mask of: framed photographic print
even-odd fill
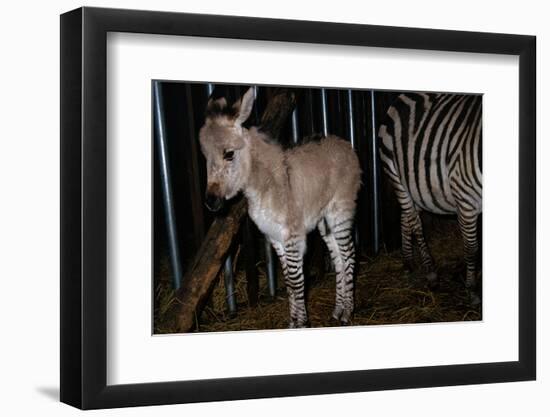
[[[145,11],[82,8],[61,15],[61,401],[85,409],[531,380],[536,376],[535,257],[535,38],[528,36]]]

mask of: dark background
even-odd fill
[[[442,216],[421,212],[424,233],[434,258],[441,285],[435,292],[426,288],[426,278],[419,270],[411,274],[403,272],[401,258],[400,210],[390,183],[383,172],[378,153],[378,129],[386,116],[387,109],[400,93],[396,91],[374,91],[374,107],[370,90],[352,90],[354,143],[363,173],[356,216],[357,236],[356,306],[353,325],[481,320],[481,306],[472,308],[462,280],[464,266],[461,236],[454,216]],[[183,279],[215,216],[203,206],[206,183],[206,164],[198,143],[198,133],[204,122],[204,115],[209,96],[207,83],[159,82],[161,90],[174,210]],[[245,220],[230,252],[235,257],[232,266],[237,309],[232,310],[227,302],[228,290],[224,288],[225,272],[209,295],[207,303],[196,318],[196,331],[215,331],[286,328],[288,316],[287,296],[277,257],[274,258],[277,285],[275,297],[266,289],[268,260],[263,237],[251,220]],[[179,331],[173,326],[174,310],[179,302],[173,290],[173,266],[169,248],[159,163],[158,142],[153,134],[154,165],[154,333],[173,333]],[[313,327],[328,327],[334,295],[334,280],[327,277],[333,273],[324,243],[316,230],[309,234],[304,266],[308,307]],[[295,93],[298,119],[299,143],[307,137],[320,135],[323,131],[321,89],[268,86],[259,86],[252,114],[244,127],[257,125],[269,99],[285,88]],[[328,133],[350,140],[348,90],[326,88]],[[247,85],[212,84],[214,98],[225,97],[230,106],[251,87]],[[278,140],[284,148],[294,146],[292,138],[292,123],[290,115]],[[379,193],[373,192],[375,182]],[[371,126],[374,112],[375,126]],[[373,216],[377,207],[378,216]]]
[[[211,223],[213,215],[203,207],[204,193],[206,185],[205,161],[198,145],[198,132],[204,121],[204,112],[208,99],[206,83],[162,82],[162,88],[173,194],[182,263],[193,257],[200,244],[202,236]],[[371,98],[369,90],[353,90],[356,148],[363,171],[362,186],[360,191],[357,218],[360,250],[369,253],[374,253],[371,236],[373,232],[372,213],[374,196],[372,192],[372,163],[372,148]],[[386,182],[379,164],[380,190],[380,242],[389,250],[399,247],[400,243],[399,216],[399,209],[391,188]],[[322,133],[320,88],[299,88],[297,106],[300,137],[305,137]],[[349,140],[346,100],[347,89],[327,89],[328,132]],[[154,236],[155,266],[166,249],[166,230],[158,165],[158,151],[155,145],[154,194]],[[260,86],[252,115],[246,125],[256,125],[266,103],[276,87],[266,87]],[[375,99],[376,130],[387,108],[399,93],[395,92],[376,91]],[[214,97],[225,96],[230,104],[243,95],[250,86],[215,84]],[[286,147],[292,146],[291,122],[290,117],[281,139],[281,144]]]

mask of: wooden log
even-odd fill
[[[259,283],[258,274],[256,266],[257,252],[256,248],[257,242],[257,228],[248,215],[244,221],[244,228],[243,239],[245,251],[246,279],[247,296],[249,305],[251,307],[255,307],[258,302]]]
[[[298,91],[286,88],[275,88],[262,115],[259,128],[265,132],[270,134],[273,138],[279,140],[282,132],[288,121],[296,105]]]
[[[176,319],[178,332],[190,332],[198,321],[198,317],[212,290],[216,283],[217,278],[223,266],[225,258],[240,228],[241,223],[246,213],[247,205],[245,200],[241,199],[230,207],[227,216],[221,217],[216,217],[209,229],[195,257],[192,265],[185,274],[182,285],[176,294],[179,306]]]

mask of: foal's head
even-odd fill
[[[250,116],[254,100],[254,92],[251,87],[241,99],[232,106],[228,106],[224,97],[216,100],[210,99],[207,106],[205,123],[201,129],[199,135],[201,149],[207,161],[207,175],[206,206],[212,211],[217,211],[222,207],[224,199],[229,199],[235,196],[245,186],[250,170],[250,144],[246,129],[241,126]]]

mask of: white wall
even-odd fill
[[[73,415],[77,411],[57,402],[58,389],[59,221],[59,14],[82,5],[76,1],[63,0],[55,2],[4,2],[1,13],[0,114],[0,187],[5,198],[0,217],[0,314],[2,336],[0,340],[0,408],[4,415],[23,415],[38,411],[42,414]],[[365,2],[342,0],[335,2],[302,2],[282,0],[267,2],[255,0],[215,0],[198,2],[129,0],[116,2],[87,0],[86,5],[205,13],[228,14],[436,28],[533,34],[538,36],[539,199],[538,337],[539,361],[537,382],[322,396],[104,411],[98,415],[196,415],[292,415],[302,412],[328,416],[345,412],[376,415],[436,416],[487,415],[548,415],[550,408],[546,395],[550,390],[550,366],[546,354],[549,350],[550,330],[545,319],[550,313],[549,306],[542,301],[550,295],[550,286],[545,279],[550,271],[543,258],[550,248],[549,222],[540,215],[550,209],[550,191],[543,189],[544,181],[549,179],[550,167],[542,167],[543,155],[549,156],[550,146],[540,139],[549,134],[549,124],[541,119],[548,111],[549,83],[540,76],[548,70],[550,29],[545,18],[544,2],[530,0],[490,2],[463,0],[451,6],[439,1],[377,1],[368,6]]]

